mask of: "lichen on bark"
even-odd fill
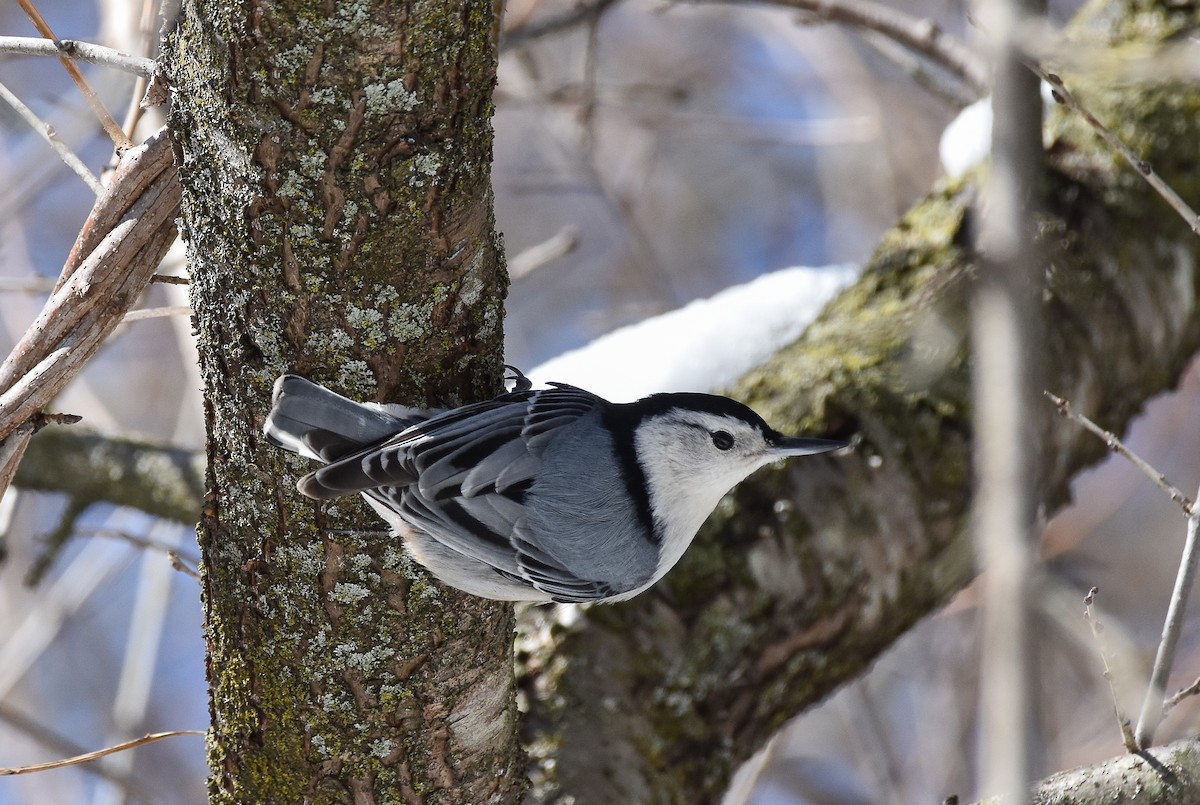
[[[231,2],[188,0],[165,49],[173,96],[171,126],[179,147],[196,331],[199,340],[208,432],[208,492],[200,529],[213,722],[209,745],[213,802],[515,801],[523,789],[511,666],[511,608],[441,588],[410,561],[359,500],[342,500],[319,506],[299,496],[293,484],[307,463],[271,447],[260,435],[274,379],[287,370],[301,373],[356,398],[443,405],[487,397],[496,392],[501,360],[502,304],[506,282],[492,211],[490,113],[495,71],[495,17],[491,2]]]

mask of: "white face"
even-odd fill
[[[645,420],[636,431],[635,445],[639,461],[646,475],[653,509],[661,520],[665,539],[659,568],[662,573],[677,561],[700,526],[727,492],[752,472],[780,455],[774,453],[759,428],[741,419],[705,412],[674,409]]]

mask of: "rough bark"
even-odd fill
[[[1200,739],[1190,738],[1135,754],[1126,754],[1097,765],[1061,772],[1044,780],[1035,787],[1031,799],[1033,805],[1086,805],[1093,803],[1108,805],[1124,805],[1131,802],[1140,805],[1175,805],[1200,801]],[[999,805],[1004,801],[992,801]]]
[[[298,495],[293,484],[307,463],[270,447],[260,434],[275,377],[296,370],[356,398],[448,405],[493,395],[498,389],[504,273],[491,208],[491,95],[495,72],[495,8],[486,0],[429,3],[188,0],[166,48],[174,102],[170,125],[177,138],[208,434],[208,490],[200,526],[212,720],[209,748],[212,802],[512,802],[524,791],[511,666],[512,609],[441,588],[411,563],[359,500],[317,506]]]
[[[733,772],[785,722],[863,671],[895,639],[965,584],[975,572],[968,528],[971,438],[965,293],[977,264],[968,227],[977,209],[976,181],[944,185],[915,207],[884,239],[861,281],[832,303],[804,337],[741,382],[735,393],[784,430],[862,438],[853,457],[801,460],[742,484],[711,520],[678,568],[648,594],[620,606],[592,609],[552,641],[531,646],[537,756],[553,760],[538,772],[543,791],[572,796],[576,802],[717,802]],[[1196,236],[1077,119],[1059,116],[1052,122],[1039,245],[1047,256],[1041,299],[1046,325],[1042,355],[1051,389],[1119,433],[1150,396],[1172,387],[1200,343],[1200,264]],[[1112,124],[1187,200],[1200,198],[1194,162],[1200,127],[1197,87],[1177,85],[1105,87],[1065,74],[1092,111]],[[1080,39],[1115,50],[1168,39],[1200,21],[1196,8],[1119,2],[1095,5],[1083,13],[1072,30]],[[1104,444],[1062,419],[1049,418],[1040,443],[1047,461],[1044,501],[1051,510],[1067,499],[1070,476],[1104,454]]]

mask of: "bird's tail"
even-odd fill
[[[274,385],[271,411],[264,424],[264,434],[272,444],[307,457],[329,463],[365,446],[379,442],[427,418],[428,413],[418,409],[355,402],[297,375],[282,375]]]

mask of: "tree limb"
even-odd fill
[[[30,490],[67,493],[75,500],[88,504],[102,502],[135,508],[152,515],[190,524],[198,521],[204,486],[204,456],[200,453],[128,439],[112,437],[79,427],[45,429],[34,436],[16,473],[15,485]]]
[[[1034,805],[1121,805],[1131,802],[1140,805],[1170,805],[1200,801],[1200,738],[1193,737],[1160,747],[1155,747],[1137,754],[1125,754],[1100,764],[1062,772],[1045,779],[1035,787],[1032,797]],[[1000,801],[990,800],[995,805],[1001,805]]]
[[[715,802],[734,769],[789,719],[863,671],[893,640],[955,593],[976,572],[968,532],[972,446],[964,298],[977,264],[968,229],[978,204],[974,181],[944,184],[887,233],[860,281],[834,301],[803,338],[744,379],[734,391],[780,429],[862,438],[856,454],[842,459],[814,459],[757,475],[720,508],[678,567],[648,594],[618,607],[590,609],[537,659],[545,696],[534,699],[533,712],[546,753],[548,784],[584,803],[620,801]],[[1037,226],[1050,269],[1039,297],[1048,328],[1041,347],[1047,377],[1103,426],[1120,432],[1150,396],[1172,387],[1200,345],[1200,322],[1192,301],[1200,297],[1200,251],[1195,237],[1137,175],[1125,169],[1083,122],[1059,115],[1049,131],[1048,207]],[[1096,115],[1138,135],[1131,145],[1186,197],[1196,192],[1191,144],[1200,139],[1200,118],[1178,113],[1199,95],[1193,85],[1091,89],[1077,78],[1074,86]],[[1047,462],[1043,502],[1051,510],[1066,502],[1071,475],[1105,455],[1103,444],[1055,417],[1037,439]],[[1148,34],[1167,39],[1197,23],[1196,16],[1139,9],[1136,25],[1114,24],[1112,12],[1094,16],[1114,43]]]
[[[176,236],[174,221],[179,209],[180,188],[168,134],[163,130],[126,155],[104,195],[97,201],[64,266],[57,287],[36,319],[0,367],[0,442],[20,436],[13,432],[36,415],[72,380],[134,304]],[[12,462],[0,468],[0,480],[10,478],[16,465]],[[19,461],[21,450],[0,451],[8,461]]]
[[[12,92],[0,82],[0,95],[34,130],[38,135],[42,137],[59,156],[61,160],[99,196],[105,191],[99,180],[74,152],[73,153],[58,136],[54,127],[40,118]]]
[[[914,17],[895,8],[868,0],[690,0],[694,3],[748,4],[765,4],[795,9],[811,15],[818,21],[837,23],[881,34],[924,57],[960,78],[981,96],[989,91],[991,85],[990,68],[986,61],[966,47],[964,43],[944,31],[933,20]]]

